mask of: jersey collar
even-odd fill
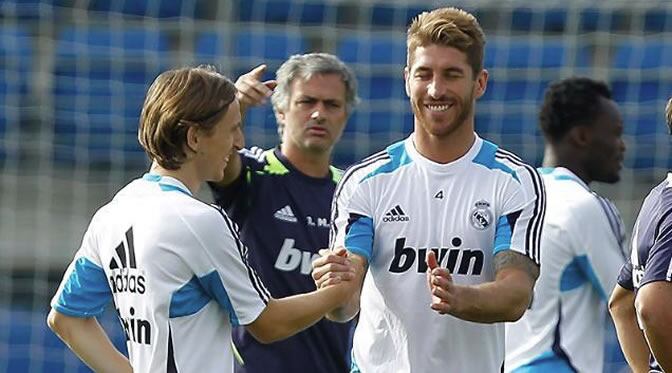
[[[290,172],[295,175],[309,182],[314,183],[321,184],[328,183],[332,183],[336,184],[338,182],[337,178],[340,179],[340,175],[336,175],[336,168],[330,165],[329,170],[329,174],[324,177],[318,177],[318,178],[309,176],[303,173],[295,167],[292,164],[281,151],[280,146],[274,148],[267,155],[267,161],[272,162],[276,162],[286,170],[286,174]],[[274,157],[274,159],[268,157]]]
[[[543,176],[544,174],[552,176],[556,180],[568,180],[573,181],[577,183],[582,186],[585,190],[591,191],[588,185],[575,174],[570,170],[564,167],[546,167],[537,169]]]
[[[162,191],[176,191],[192,196],[191,192],[189,190],[182,182],[175,178],[168,176],[162,176],[157,174],[151,173],[147,173],[143,175],[143,180],[151,182],[157,182]]]
[[[449,172],[460,169],[462,165],[466,164],[474,158],[483,144],[483,140],[475,133],[475,141],[467,152],[459,158],[451,162],[443,164],[435,162],[425,157],[417,151],[414,141],[414,134],[411,134],[405,141],[405,148],[410,157],[429,169],[437,171],[442,173]]]

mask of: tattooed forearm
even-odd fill
[[[498,273],[502,269],[512,267],[518,268],[524,271],[535,281],[539,275],[539,266],[530,258],[520,253],[510,250],[506,250],[500,252],[495,255],[494,259],[495,273]]]

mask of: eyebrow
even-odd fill
[[[450,67],[440,70],[445,73],[447,72],[450,73],[455,72],[463,74],[465,73],[465,70],[459,67]],[[432,69],[426,66],[421,66],[416,68],[415,67],[415,72],[419,72],[417,71],[423,72],[432,71]]]
[[[341,103],[346,101],[338,98],[334,98],[320,99],[316,97],[310,96],[305,94],[301,94],[295,99],[298,100],[303,100],[318,101],[322,101],[326,103]]]

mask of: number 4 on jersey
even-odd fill
[[[443,199],[444,197],[443,190],[441,190],[437,192],[434,196],[434,198],[439,199]]]

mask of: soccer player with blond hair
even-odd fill
[[[340,278],[339,273],[349,269],[348,261],[355,267],[357,289],[347,305],[327,315],[334,320],[348,320],[360,313],[353,343],[353,372],[499,372],[504,364],[504,322],[519,319],[530,303],[539,267],[539,243],[545,208],[544,191],[540,175],[516,156],[481,138],[474,131],[475,101],[485,93],[488,77],[483,62],[485,36],[474,15],[455,8],[442,8],[420,14],[409,27],[407,41],[407,65],[404,70],[405,85],[414,116],[414,132],[407,138],[361,161],[347,170],[337,188],[332,209],[332,249],[314,262],[313,277],[319,286],[327,285]]]

